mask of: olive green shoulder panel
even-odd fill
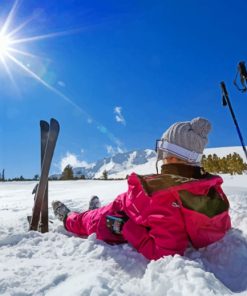
[[[214,188],[211,188],[208,193],[207,195],[195,195],[185,190],[180,190],[179,193],[180,198],[183,206],[188,209],[204,214],[209,217],[212,217],[225,211],[229,209],[229,204],[221,198]]]
[[[179,185],[187,182],[194,181],[197,179],[188,178],[175,175],[167,174],[160,174],[158,175],[150,175],[142,176],[138,175],[139,178],[144,189],[147,193],[149,195],[151,195],[157,191],[163,190],[171,187]]]

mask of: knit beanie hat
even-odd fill
[[[192,165],[199,165],[202,157],[204,148],[208,141],[207,136],[211,128],[210,122],[206,119],[199,117],[193,119],[189,122],[178,122],[174,124],[164,132],[158,146],[158,160],[160,160],[171,156],[179,158],[188,162]]]

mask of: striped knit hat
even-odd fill
[[[192,165],[200,165],[201,160],[203,153],[204,148],[208,141],[207,136],[211,128],[210,122],[206,119],[199,117],[193,119],[189,122],[178,122],[174,124],[164,132],[158,146],[158,161],[168,157],[173,156],[186,161]]]

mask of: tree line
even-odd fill
[[[247,165],[243,160],[241,156],[237,153],[233,153],[223,157],[220,157],[215,154],[210,154],[207,156],[203,155],[202,161],[202,165],[205,170],[206,171],[210,173],[227,174],[232,174],[230,175],[238,174],[242,174],[247,171]]]
[[[35,181],[39,180],[39,175],[37,174],[33,176],[35,177],[31,178],[26,178],[22,175],[18,176],[19,177],[10,178],[6,178],[5,174],[5,170],[3,170],[2,173],[0,171],[0,182],[9,181]]]
[[[73,169],[73,167],[72,166],[68,164],[64,169],[61,175],[60,180],[71,180],[86,179],[85,175],[80,175],[80,177],[74,176]],[[107,180],[108,180],[108,172],[105,170],[104,170],[100,179]]]

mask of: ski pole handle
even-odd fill
[[[220,84],[222,91],[225,97],[228,99],[228,94],[225,83],[224,82],[223,80]]]
[[[241,61],[241,63],[240,61],[238,65],[240,76],[243,80],[246,80],[247,78],[247,70],[246,72],[245,62]]]

